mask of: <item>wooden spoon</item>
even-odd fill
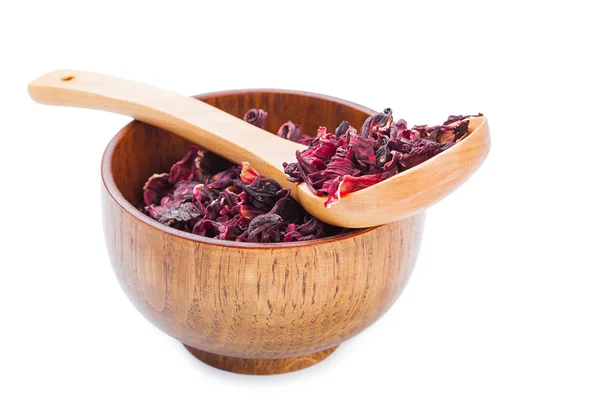
[[[175,133],[238,164],[247,161],[262,175],[274,179],[282,186],[291,189],[291,194],[311,214],[321,220],[334,225],[352,228],[361,228],[379,225],[410,216],[423,210],[440,200],[461,185],[482,163],[490,150],[490,138],[486,117],[473,118],[469,125],[469,136],[446,151],[417,166],[367,188],[345,196],[328,208],[324,206],[325,197],[314,196],[305,183],[297,184],[288,181],[281,163],[295,161],[296,150],[304,150],[306,146],[283,139],[261,129],[205,103],[190,97],[139,83],[99,74],[81,71],[59,70],[40,77],[28,85],[29,94],[35,101],[46,104],[79,107],[103,110],[125,115]]]

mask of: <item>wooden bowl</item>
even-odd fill
[[[423,230],[424,213],[386,225],[356,231],[345,235],[297,243],[263,244],[230,242],[201,237],[164,226],[146,216],[136,208],[142,201],[142,185],[151,174],[165,171],[185,153],[190,143],[174,134],[134,120],[123,128],[108,145],[102,160],[102,202],[105,236],[111,262],[120,284],[130,300],[145,317],[164,332],[180,341],[199,359],[217,368],[245,374],[272,374],[293,371],[313,365],[328,356],[343,341],[357,334],[377,320],[395,301],[408,281],[416,260]],[[268,111],[266,130],[274,132],[289,119],[300,123],[304,132],[313,134],[321,124],[333,129],[344,119],[357,128],[374,110],[338,99],[309,93],[267,90],[247,90],[204,94],[197,98],[239,117],[249,108],[262,108]]]

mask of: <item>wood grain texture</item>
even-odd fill
[[[102,200],[105,236],[111,262],[120,284],[131,301],[144,316],[161,330],[200,352],[199,358],[214,366],[246,373],[279,373],[289,367],[289,361],[263,361],[301,357],[305,361],[296,363],[306,367],[323,355],[311,355],[334,347],[365,329],[380,317],[394,303],[409,279],[419,250],[424,222],[424,212],[386,225],[353,232],[347,235],[300,243],[264,244],[227,242],[198,236],[166,227],[140,213],[135,206],[141,203],[141,186],[152,173],[165,171],[184,154],[191,142],[163,130],[137,121],[124,127],[107,147],[102,164],[103,189]],[[355,125],[369,114],[371,110],[331,98],[304,93],[277,91],[244,91],[218,93],[200,96],[205,101],[238,116],[249,108],[260,107],[270,111],[267,129],[274,130],[291,117],[310,131],[318,125],[346,119]],[[240,359],[236,360],[208,356],[204,353]]]
[[[297,185],[288,181],[282,166],[283,162],[294,162],[296,150],[303,150],[305,146],[285,140],[223,112],[218,108],[183,95],[139,83],[113,77],[82,71],[62,70],[41,77],[29,84],[28,89],[32,98],[41,103],[91,108],[123,114],[171,131],[237,163],[248,162],[261,174],[274,179],[282,186],[290,189],[292,194],[309,213],[330,224],[353,228],[374,226],[402,219],[420,212],[448,195],[468,179],[480,166],[488,154],[491,144],[487,119],[482,117],[472,120],[469,127],[470,135],[449,149],[429,160],[367,188],[343,197],[329,208],[324,207],[324,197],[314,195],[305,183]],[[327,126],[331,132],[345,119],[359,129],[365,118],[375,112],[363,113],[361,118],[345,118],[339,114],[326,114],[328,107],[336,107],[334,99],[322,99],[322,102],[307,102],[306,107],[294,108],[288,106],[289,114],[284,115],[279,102],[270,102],[271,108],[257,101],[255,103],[277,117],[271,119],[269,127],[273,129],[273,120],[290,119],[304,123],[304,133],[314,134],[319,125]],[[237,117],[241,117],[246,109],[242,109],[246,104],[233,100],[235,104],[232,109]],[[339,105],[340,110],[366,110],[361,107],[345,103],[349,108]],[[303,95],[288,93],[289,101],[301,99]]]
[[[318,352],[302,356],[276,359],[250,359],[229,357],[206,352],[184,345],[188,351],[198,359],[209,365],[219,369],[235,373],[255,375],[270,375],[291,372],[306,368],[316,364],[326,358],[337,349],[338,346]]]

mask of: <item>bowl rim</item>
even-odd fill
[[[104,151],[101,162],[101,177],[106,192],[121,209],[140,222],[165,234],[176,236],[182,239],[204,244],[238,248],[257,249],[283,248],[309,246],[323,244],[342,239],[351,239],[384,227],[384,225],[361,229],[346,233],[323,238],[303,241],[271,243],[240,242],[206,237],[183,231],[164,225],[154,220],[140,211],[124,197],[116,185],[112,171],[112,159],[116,147],[135,123],[141,122],[133,119],[123,127],[119,131],[110,141]],[[369,108],[352,102],[328,95],[303,91],[280,89],[257,89],[238,89],[210,92],[192,96],[200,100],[207,97],[217,96],[236,95],[247,93],[268,93],[301,95],[334,102],[357,109],[371,115],[377,112]]]

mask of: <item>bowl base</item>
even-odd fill
[[[184,344],[184,347],[199,360],[213,367],[223,370],[240,374],[257,375],[269,375],[280,374],[300,370],[316,364],[326,358],[337,349],[337,346],[318,352],[296,357],[276,359],[252,359],[238,358],[219,355],[207,352],[188,346]]]

